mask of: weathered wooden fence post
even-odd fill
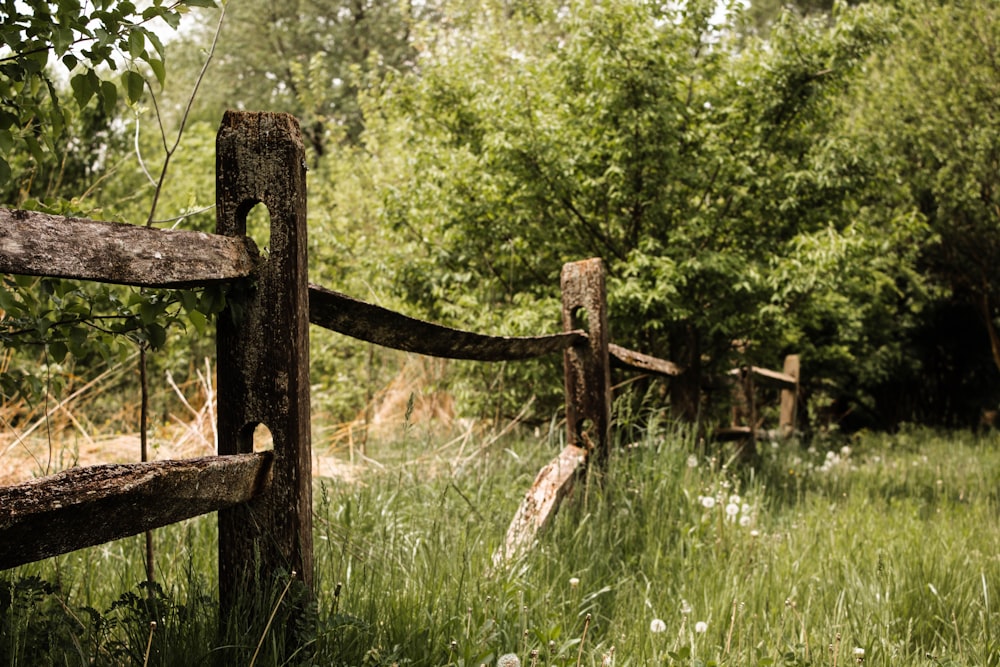
[[[605,459],[609,450],[611,398],[609,358],[609,339],[604,266],[601,260],[596,258],[564,264],[561,277],[563,330],[585,329],[589,335],[586,343],[566,347],[564,358],[567,431],[567,444],[582,447],[600,460]]]
[[[800,376],[800,355],[787,355],[784,361],[783,373],[794,379],[796,384],[794,388],[782,387],[780,397],[779,430],[783,437],[789,437],[795,432],[798,397],[798,384]]]
[[[240,596],[282,571],[293,572],[311,591],[312,571],[312,501],[311,484],[306,187],[305,154],[297,121],[290,114],[226,112],[217,137],[217,233],[229,236],[245,236],[247,215],[258,202],[266,206],[270,216],[269,250],[249,279],[238,284],[217,324],[219,455],[253,452],[255,427],[263,424],[272,434],[274,460],[262,494],[252,501],[219,512],[219,561],[220,603],[224,620]]]

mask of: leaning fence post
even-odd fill
[[[217,138],[217,232],[226,236],[244,236],[248,212],[258,203],[265,205],[270,215],[269,249],[248,280],[237,284],[217,322],[219,455],[253,452],[255,427],[265,425],[273,439],[273,462],[269,475],[259,481],[265,490],[253,501],[219,512],[219,560],[220,606],[225,620],[242,594],[283,572],[294,573],[310,590],[312,578],[312,514],[309,403],[308,291],[306,219],[306,170],[304,149],[297,121],[288,114],[229,112],[225,114]]]
[[[609,360],[609,338],[604,268],[601,260],[597,258],[564,264],[561,277],[563,330],[585,329],[588,334],[587,340],[566,348],[564,355],[567,431],[567,444],[581,447],[602,459],[607,456],[609,447],[611,398]]]

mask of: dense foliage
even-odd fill
[[[234,2],[213,47],[218,8],[195,9],[188,27],[168,41],[154,23],[177,27],[184,12],[211,2],[5,3],[0,60],[0,180],[5,204],[138,222],[153,220],[211,230],[212,129],[226,106],[290,111],[301,118],[309,149],[313,280],[415,314],[491,333],[534,334],[558,329],[558,273],[563,262],[599,255],[608,267],[613,340],[683,364],[688,372],[652,394],[668,399],[677,418],[705,418],[729,398],[712,390],[719,375],[737,362],[776,367],[785,353],[802,354],[806,416],[832,401],[861,425],[893,426],[904,420],[966,424],[999,399],[1000,341],[996,328],[997,130],[993,101],[998,90],[996,8],[984,0],[955,5],[924,0],[840,4],[806,0],[779,14],[775,3],[653,2],[386,2],[327,0],[320,2]],[[172,332],[201,331],[222,294],[156,295],[7,280],[2,340],[85,366],[108,355],[119,336],[184,355]],[[470,415],[510,416],[536,396],[535,420],[546,421],[559,409],[561,386],[550,381],[552,362],[455,368],[446,381]],[[318,333],[314,369],[331,417],[349,420],[389,377],[399,358]],[[164,127],[182,127],[191,89],[203,76],[206,83],[194,104],[181,146],[171,150]],[[38,378],[31,359],[21,366],[25,379]],[[6,393],[26,386],[6,381]]]

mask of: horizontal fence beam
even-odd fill
[[[227,281],[248,276],[253,268],[258,253],[251,240],[183,230],[171,230],[53,215],[36,212],[0,208],[0,273],[58,277],[146,287],[187,287]]]
[[[72,469],[10,487],[0,488],[0,570],[136,534],[251,500],[268,485],[272,454],[264,452],[238,455],[145,463],[100,465]]]
[[[754,366],[732,369],[728,371],[728,375],[738,377],[747,369],[757,381],[768,386],[789,390],[796,390],[798,386],[798,380],[791,375],[784,373],[772,370]]]
[[[624,348],[615,344],[609,344],[609,354],[614,366],[669,376],[676,376],[682,373],[683,369],[672,362]]]
[[[511,361],[528,359],[560,352],[566,348],[586,340],[586,334],[579,330],[544,336],[521,337],[490,336],[451,328],[409,317],[316,285],[309,285],[310,321],[314,324],[364,341],[395,349],[436,357],[480,361]]]

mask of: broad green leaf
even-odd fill
[[[157,80],[161,87],[164,85],[166,75],[166,71],[162,60],[155,58],[149,58],[147,61],[151,68]]]
[[[77,107],[84,108],[91,98],[97,91],[99,84],[97,76],[91,68],[86,71],[73,76],[70,81]]]
[[[154,349],[158,349],[162,347],[166,340],[166,329],[159,324],[153,323],[146,326],[146,331],[150,345]]]
[[[102,81],[101,86],[101,98],[104,111],[108,116],[112,116],[117,100],[117,87],[112,81]]]
[[[141,98],[145,82],[142,76],[138,73],[132,70],[127,70],[121,76],[122,82],[126,90],[129,103],[134,104]]]
[[[135,27],[129,32],[128,39],[128,51],[132,59],[139,58],[145,54],[145,30],[139,27]]]
[[[61,341],[54,341],[48,344],[48,352],[51,359],[56,363],[60,363],[65,359],[68,352],[68,348],[65,342]]]

